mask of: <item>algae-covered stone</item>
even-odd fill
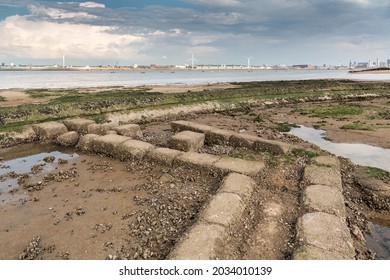
[[[38,125],[33,125],[33,129],[34,131],[38,136],[40,140],[47,140],[52,141],[57,139],[57,137],[67,132],[68,132],[68,130],[66,126],[62,123],[56,122],[45,122],[47,123],[36,124]]]
[[[81,134],[86,134],[88,131],[87,127],[92,124],[96,124],[95,123],[93,120],[78,118],[74,119],[67,119],[63,121],[63,122],[70,132],[71,131],[75,131]]]
[[[115,130],[117,134],[129,137],[134,138],[138,137],[139,138],[143,136],[142,130],[141,129],[139,125],[135,124],[124,124],[126,125],[121,125],[114,128],[114,132]]]
[[[77,145],[77,148],[83,151],[85,151],[89,152],[93,151],[93,140],[101,136],[97,135],[98,134],[87,134],[85,135],[80,137],[79,141]]]

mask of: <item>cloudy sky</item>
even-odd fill
[[[386,60],[390,58],[390,0],[159,0],[97,0],[93,2],[80,1],[0,0],[0,63],[43,64],[62,63],[62,56],[65,55],[67,64],[71,65],[113,65],[152,64],[185,64],[193,52],[198,64],[246,64],[245,56],[253,56],[251,65],[276,64],[347,64],[351,61]]]

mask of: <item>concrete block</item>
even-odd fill
[[[222,225],[226,227],[233,225],[239,220],[241,216],[245,209],[245,205],[241,199],[239,195],[232,193],[219,193],[211,200],[205,211],[201,214],[201,218],[207,222]]]
[[[121,125],[119,126],[114,128],[114,132],[115,130],[117,134],[133,138],[139,138],[143,136],[142,130],[141,129],[139,125],[135,124],[124,124],[126,125]]]
[[[70,132],[71,131],[75,131],[81,134],[85,134],[88,132],[87,127],[92,124],[96,124],[95,123],[93,120],[78,118],[74,119],[67,119],[63,121],[63,122]]]
[[[157,148],[147,153],[148,154],[146,156],[149,160],[169,165],[172,165],[175,158],[184,153],[180,151],[167,148]]]
[[[303,182],[307,185],[324,185],[335,188],[341,191],[342,189],[342,183],[340,171],[332,167],[319,166],[315,164],[311,164],[306,166],[304,171]]]
[[[171,137],[168,142],[170,148],[187,152],[194,151],[196,151],[203,147],[205,138],[205,136],[203,133],[199,133],[190,131],[182,131]]]
[[[257,184],[256,183],[253,179],[247,176],[241,174],[235,173],[231,173],[227,176],[226,176],[220,189],[220,192],[233,193],[234,193],[240,196],[240,197],[244,202],[248,201],[253,191]]]
[[[172,131],[176,132],[185,131],[191,131],[195,132],[204,133],[213,129],[213,127],[207,125],[199,124],[187,121],[175,121],[171,122],[171,127]]]
[[[220,250],[222,246],[222,241],[227,236],[224,227],[218,225],[212,224],[196,224],[189,232],[184,235],[182,239],[177,246],[168,257],[169,259],[180,260],[211,260],[218,259],[218,250]]]
[[[101,136],[97,135],[98,134],[87,134],[85,135],[80,137],[79,141],[77,145],[77,148],[83,151],[85,151],[89,152],[93,151],[93,140]]]
[[[231,137],[234,133],[235,132],[227,130],[219,129],[213,129],[211,130],[206,132],[206,136],[205,140],[206,144],[213,145],[211,144],[224,145],[228,145]]]
[[[288,154],[291,149],[291,145],[282,142],[270,140],[263,139],[259,137],[257,138],[259,139],[255,141],[253,145],[253,150],[257,151],[273,153],[274,154]]]
[[[307,245],[299,247],[294,253],[293,258],[295,260],[350,260],[350,257],[341,253],[332,251],[325,250],[323,249],[308,245]]]
[[[330,214],[335,215],[343,219],[346,217],[344,197],[340,191],[334,188],[326,186],[320,185],[311,185],[306,188],[303,194],[303,205],[306,212],[322,212]]]
[[[118,146],[122,143],[130,139],[131,138],[123,136],[110,134],[108,135],[98,137],[93,140],[93,151],[97,153],[113,156],[115,156],[116,148]]]
[[[229,157],[224,157],[215,163],[214,162],[214,167],[226,172],[235,172],[248,175],[254,176],[258,174],[261,170],[265,168],[265,164],[263,162],[255,161],[249,161],[241,159]]]
[[[74,146],[78,143],[79,139],[79,134],[75,131],[71,131],[57,137],[57,141],[60,145],[68,147]]]
[[[207,154],[203,154],[192,152],[187,152],[179,156],[175,159],[174,164],[185,165],[192,168],[199,168],[206,169],[208,170],[213,168],[213,164],[219,160],[221,158],[218,156]]]
[[[338,158],[331,156],[321,156],[314,158],[314,161],[317,165],[329,167],[332,167],[338,170],[340,170],[340,162],[338,159]]]
[[[242,134],[234,133],[231,137],[229,141],[230,141],[230,145],[234,147],[244,147],[248,149],[253,149],[254,142],[258,140],[259,138],[259,137],[251,135],[246,134]]]
[[[105,123],[103,124],[91,124],[87,126],[87,132],[90,134],[96,134],[101,135],[114,134],[112,133],[114,130],[118,125],[113,123]]]
[[[57,139],[57,137],[63,134],[68,132],[68,130],[66,126],[62,123],[54,122],[48,122],[39,124],[32,126],[35,133],[36,133],[40,140],[47,140],[52,141]]]
[[[335,259],[355,259],[355,252],[349,229],[343,220],[333,215],[320,212],[315,213],[309,213],[304,215],[298,220],[297,233],[297,239],[301,246],[309,246],[330,252],[330,254],[324,254],[328,257],[333,255]],[[307,259],[313,258],[307,253]]]
[[[155,148],[153,145],[146,142],[135,140],[127,140],[116,147],[115,152],[116,157],[117,157],[122,160],[133,159],[142,159],[147,153],[151,151]]]

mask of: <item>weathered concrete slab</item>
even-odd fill
[[[270,140],[263,139],[259,137],[258,136],[258,140],[255,141],[253,145],[253,150],[258,151],[267,152],[275,154],[287,154],[291,151],[291,146],[288,144],[282,142]]]
[[[355,252],[352,239],[348,228],[344,221],[338,217],[330,214],[319,212],[315,213],[309,213],[304,215],[298,220],[297,233],[297,239],[301,246],[310,246],[327,252],[323,254],[323,257],[335,256],[329,259],[355,259]],[[304,255],[307,259],[318,258],[318,254],[311,256],[312,251],[308,250],[301,252],[298,256],[303,257]]]
[[[209,169],[213,168],[213,164],[219,160],[221,158],[218,156],[207,154],[203,154],[192,152],[187,152],[179,156],[175,159],[174,164],[185,165],[190,166],[188,167],[203,168]]]
[[[311,164],[306,166],[304,171],[303,182],[307,185],[324,185],[335,188],[341,191],[342,189],[342,183],[340,171],[332,167],[320,166],[315,164]]]
[[[78,118],[74,119],[67,119],[63,121],[63,122],[70,132],[71,131],[75,131],[81,134],[85,134],[88,132],[87,127],[92,124],[96,124],[95,123],[93,120]]]
[[[114,129],[117,127],[118,127],[118,125],[113,123],[105,123],[103,124],[91,124],[87,126],[87,131],[89,134],[93,134],[104,135],[116,133]]]
[[[201,218],[207,222],[222,225],[226,227],[235,224],[240,218],[245,209],[245,205],[241,199],[239,195],[232,193],[219,193],[211,200],[205,211],[201,214]]]
[[[143,136],[142,130],[141,129],[139,125],[135,124],[124,124],[126,125],[121,125],[113,128],[114,132],[115,130],[117,134],[133,138],[139,138]]]
[[[98,134],[87,134],[85,135],[80,137],[79,141],[77,145],[77,148],[83,151],[87,151],[89,152],[93,151],[93,140],[101,136],[97,135]]]
[[[66,126],[62,123],[54,122],[48,122],[44,123],[38,124],[32,126],[35,133],[36,133],[40,140],[50,140],[48,141],[56,140],[57,137],[63,134],[68,132],[68,130]]]
[[[263,162],[255,161],[249,161],[241,159],[229,157],[222,157],[218,162],[214,163],[214,167],[226,172],[235,172],[248,175],[254,176],[258,174],[261,170],[265,168],[265,164]]]
[[[116,157],[117,157],[122,160],[133,159],[142,159],[147,153],[151,151],[155,148],[154,145],[142,141],[134,140],[127,140],[116,147],[115,152]]]
[[[321,156],[314,158],[314,162],[318,165],[320,166],[331,167],[335,168],[338,170],[340,170],[340,162],[337,157],[331,156]]]
[[[256,186],[256,182],[251,178],[247,176],[241,174],[235,173],[231,173],[227,176],[226,176],[220,189],[220,192],[233,193],[239,195],[241,199],[245,202],[249,199],[253,191]]]
[[[171,127],[172,131],[176,132],[185,131],[190,131],[202,133],[206,133],[206,132],[211,130],[215,128],[212,127],[207,125],[199,124],[187,121],[175,121],[171,122]]]
[[[183,154],[183,152],[177,150],[166,148],[157,148],[147,153],[146,158],[151,159],[149,160],[169,165],[172,165],[176,157],[177,157]]]
[[[234,133],[231,137],[229,141],[231,146],[236,147],[244,147],[249,149],[253,149],[254,142],[258,140],[259,138],[259,137],[251,135],[245,134]]]
[[[168,259],[183,260],[213,260],[218,258],[218,250],[221,246],[221,241],[225,239],[226,233],[224,227],[218,225],[212,224],[197,224],[187,233],[184,236],[177,246],[170,255]]]
[[[341,192],[337,189],[331,187],[320,185],[311,185],[306,188],[303,194],[303,205],[306,212],[322,212],[330,214],[335,215],[345,220],[346,215],[344,198]]]
[[[60,145],[68,147],[74,146],[78,143],[79,139],[79,134],[75,131],[71,131],[57,137],[57,141]]]
[[[190,131],[182,131],[171,137],[168,142],[170,148],[187,152],[194,151],[196,151],[200,149],[204,146],[205,135],[203,133],[199,133]]]
[[[333,252],[319,248],[313,246],[307,245],[305,245],[300,247],[294,252],[293,259],[296,260],[348,260],[352,259],[350,257],[345,255],[338,252]]]
[[[235,132],[227,130],[221,129],[213,129],[211,130],[206,132],[206,135],[205,142],[210,145],[212,144],[223,145],[229,145],[229,141],[231,137],[234,133]]]
[[[114,156],[116,151],[117,146],[118,146],[122,143],[130,139],[129,137],[109,134],[109,135],[102,136],[98,137],[93,140],[93,151],[97,153]]]

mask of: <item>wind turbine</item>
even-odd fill
[[[191,61],[192,65],[191,69],[194,69],[194,62],[197,60],[194,58],[194,54],[192,52],[192,56],[189,60],[188,58],[188,61]]]
[[[248,57],[245,56],[245,57],[247,60],[247,65],[248,71],[250,69],[251,65],[250,66],[250,61],[253,57],[254,56]]]

